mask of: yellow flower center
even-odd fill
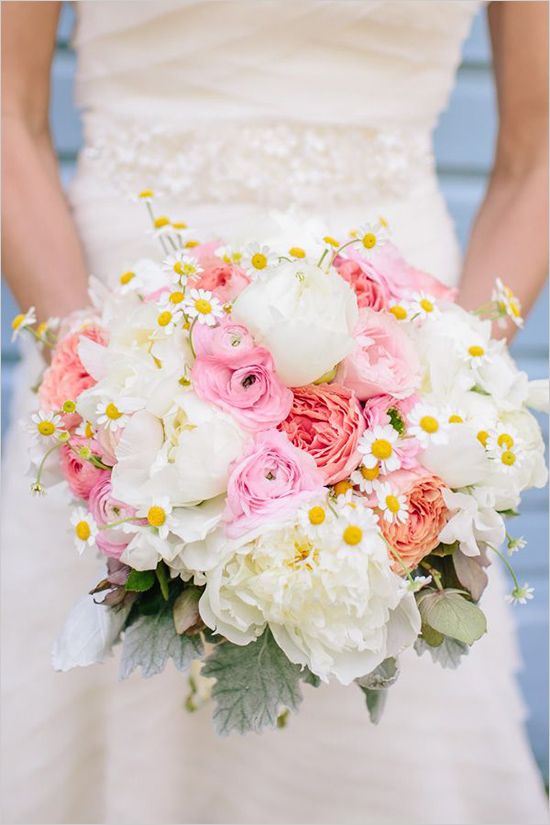
[[[477,438],[480,443],[485,447],[486,446],[489,435],[487,431],[481,430],[477,433]]]
[[[376,235],[371,232],[367,232],[362,239],[363,246],[368,249],[372,249],[376,245],[377,241]]]
[[[311,572],[313,569],[313,563],[317,564],[319,559],[319,552],[310,541],[298,542],[298,541],[294,543],[295,552],[295,556],[291,559],[285,562],[287,566],[294,569],[298,569],[302,566]]]
[[[430,434],[437,432],[439,428],[439,423],[433,416],[427,415],[421,418],[419,423],[422,430]]]
[[[171,311],[165,310],[158,315],[157,320],[158,326],[165,327],[171,323],[173,317]]]
[[[305,258],[306,254],[304,250],[302,248],[298,247],[291,247],[289,250],[289,254],[294,257],[299,258]]]
[[[388,495],[385,500],[387,508],[390,512],[394,514],[399,512],[400,506],[399,502],[397,497],[393,495]]]
[[[383,460],[387,459],[391,456],[393,452],[393,448],[390,442],[384,439],[376,439],[373,443],[371,449],[372,455],[379,460]]]
[[[160,216],[154,219],[154,227],[157,229],[161,228],[170,224],[170,219],[166,216]]]
[[[143,199],[150,198],[154,196],[154,194],[153,190],[149,189],[145,189],[140,192],[138,198]]]
[[[512,315],[517,318],[521,317],[521,312],[519,304],[515,298],[511,298],[509,301],[509,308]]]
[[[364,466],[361,467],[361,475],[367,480],[371,481],[375,479],[379,476],[380,469],[377,463],[373,468],[368,468]]]
[[[449,416],[448,422],[451,423],[463,423],[463,419],[460,415],[456,414],[453,414]]]
[[[15,316],[13,320],[11,325],[13,330],[17,330],[21,325],[23,322],[25,318],[25,314],[17,314],[19,315]]]
[[[425,312],[429,313],[433,312],[434,308],[434,305],[432,301],[431,301],[427,298],[422,298],[419,303],[419,305]]]
[[[92,438],[94,434],[94,431],[92,426],[90,422],[88,421],[87,420],[85,427],[85,437],[90,438]]]
[[[324,509],[320,506],[314,506],[309,510],[308,517],[311,524],[316,525],[322,524],[325,520],[326,517]]]
[[[400,305],[394,305],[389,310],[394,316],[398,320],[405,320],[407,317],[407,312],[405,308]]]
[[[78,538],[83,541],[87,541],[90,537],[91,531],[89,524],[83,520],[77,523],[75,527],[75,533]]]
[[[68,400],[63,403],[62,409],[64,413],[66,413],[70,414],[74,413],[76,409],[76,405],[74,401],[70,400]]]
[[[105,415],[111,420],[116,420],[120,418],[123,414],[117,407],[114,403],[109,403],[105,410]]]
[[[164,509],[158,505],[154,505],[149,508],[147,515],[147,520],[150,525],[154,527],[158,527],[162,526],[165,522],[166,518],[166,514]]]
[[[252,256],[251,261],[253,267],[259,270],[266,268],[267,264],[267,257],[263,253],[257,252]]]
[[[39,336],[43,336],[47,331],[48,327],[48,323],[46,322],[41,322],[38,326],[36,331]]]
[[[184,274],[183,271],[182,261],[176,261],[173,266],[173,271],[180,276]]]
[[[172,222],[172,227],[177,230],[184,230],[188,228],[188,226],[185,222],[181,221],[176,221],[178,222]]]
[[[499,447],[506,447],[509,451],[514,445],[514,440],[512,436],[507,433],[503,433],[498,437],[497,442]]]
[[[515,463],[516,459],[516,455],[510,450],[504,450],[501,455],[501,462],[507,466],[511,466]]]
[[[340,245],[338,240],[333,237],[329,235],[325,235],[323,239],[327,244],[331,246],[336,248]]]
[[[41,421],[37,426],[38,432],[43,436],[51,436],[55,431],[55,425],[50,421]]]
[[[485,354],[485,350],[482,346],[478,345],[473,345],[468,348],[468,352],[470,356],[475,357],[481,357]]]
[[[172,304],[176,304],[181,303],[184,299],[184,293],[180,291],[175,291],[177,292],[174,292],[170,295],[169,300]]]
[[[195,308],[200,314],[207,315],[212,311],[212,306],[210,302],[205,299],[201,298],[196,300],[194,304]]]
[[[385,227],[383,228],[388,228],[389,224],[388,220],[383,216],[381,214],[378,218],[378,220],[381,226]]]
[[[334,491],[337,496],[341,495],[345,495],[348,490],[352,489],[353,485],[347,480],[337,482],[334,486]]]
[[[183,375],[178,381],[178,382],[181,386],[186,387],[190,386],[191,382],[189,378],[185,375]]]
[[[185,248],[189,248],[188,249],[197,247],[199,244],[199,240],[189,239],[185,244]]]
[[[122,285],[126,285],[132,281],[136,274],[132,271],[127,271],[121,275],[119,279],[119,283]]]
[[[353,525],[348,525],[345,529],[343,533],[343,539],[345,543],[351,546],[354,546],[360,543],[363,537],[363,532],[359,526]]]

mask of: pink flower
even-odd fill
[[[361,456],[357,449],[359,439],[365,428],[365,424],[360,405],[351,391],[337,384],[324,384],[295,388],[292,407],[288,417],[280,424],[280,429],[286,433],[293,444],[312,456],[323,477],[324,484],[332,484],[347,477],[361,461]]]
[[[135,516],[135,509],[129,505],[123,503],[113,498],[110,473],[104,472],[90,493],[88,504],[91,513],[97,525],[101,526]],[[131,533],[125,533],[120,529],[111,528],[99,531],[96,537],[96,543],[101,552],[110,557],[119,558],[132,537]]]
[[[381,280],[369,261],[365,259],[350,260],[337,257],[335,264],[337,270],[343,279],[347,281],[353,289],[356,295],[359,308],[367,307],[380,312],[387,306],[390,296],[388,289]]]
[[[109,474],[105,471],[96,467],[90,462],[79,457],[67,442],[60,449],[60,464],[63,475],[67,482],[72,493],[79,498],[88,499],[91,491],[100,479]],[[87,438],[73,436],[70,443],[77,451],[80,446],[90,446],[93,450],[93,446]]]
[[[389,394],[399,399],[403,399],[412,394],[420,381],[420,366],[413,344],[400,324],[393,316],[385,313],[377,313],[370,309],[361,309],[359,315],[359,319],[354,334],[356,345],[354,349],[338,367],[337,380],[353,391],[360,400],[366,400],[375,395]]]
[[[194,349],[198,357],[211,357],[225,363],[231,363],[239,360],[245,353],[249,353],[254,349],[255,345],[251,335],[245,326],[236,323],[225,317],[219,324],[213,327],[203,324],[198,324],[193,327],[192,338]]]
[[[323,478],[311,456],[292,445],[286,435],[276,430],[270,430],[255,435],[244,455],[235,462],[230,471],[225,512],[226,532],[230,538],[235,538],[262,525],[265,521],[286,511],[294,509],[323,487]]]
[[[243,353],[241,357],[229,362],[212,357],[200,357],[196,359],[191,374],[194,388],[200,398],[214,404],[232,415],[245,429],[255,432],[276,427],[288,414],[292,404],[292,393],[281,381],[275,373],[273,360],[269,352],[260,346]]]
[[[68,400],[76,401],[81,392],[97,383],[85,369],[78,355],[78,345],[82,335],[100,344],[106,344],[106,334],[97,325],[90,325],[62,339],[55,348],[50,366],[45,371],[39,391],[40,406],[47,410],[60,410],[64,402]],[[76,414],[64,415],[64,423],[66,427],[71,428],[77,425],[81,418]]]
[[[421,468],[415,471],[398,470],[388,480],[392,490],[407,496],[409,510],[408,519],[405,523],[395,522],[390,524],[384,519],[380,520],[381,530],[390,547],[394,549],[408,569],[414,569],[424,557],[432,551],[439,543],[439,534],[447,522],[448,510],[442,495],[445,486],[442,480]],[[396,573],[403,573],[403,567],[393,555],[394,561],[393,568]]]
[[[387,394],[380,394],[382,395],[371,396],[364,404],[363,412],[368,429],[378,424],[382,426],[392,423],[388,411],[394,409],[405,423],[407,415],[417,402],[419,400],[417,396],[413,394],[405,399],[399,399]]]
[[[198,259],[203,271],[189,282],[189,287],[204,289],[214,292],[222,302],[228,302],[234,300],[237,296],[251,281],[244,270],[234,264],[227,264],[214,254],[209,245],[205,245],[201,248],[197,248],[192,252]],[[214,244],[216,249],[219,244]]]

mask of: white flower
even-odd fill
[[[71,518],[71,523],[74,529],[74,540],[79,554],[82,554],[87,547],[94,546],[98,530],[97,526],[91,514],[83,508],[79,507],[73,511]]]
[[[313,537],[317,536],[323,532],[330,521],[330,511],[326,499],[325,498],[315,499],[309,502],[298,511],[298,522],[302,530],[310,536]]]
[[[326,682],[333,675],[343,684],[349,684],[356,678],[372,671],[380,662],[412,645],[420,630],[420,619],[413,595],[403,590],[400,577],[393,573],[385,542],[377,531],[369,530],[368,541],[347,544],[336,530],[327,529],[319,539],[313,539],[296,524],[266,530],[254,540],[226,553],[216,566],[206,573],[206,589],[199,603],[199,611],[206,624],[236,644],[246,644],[259,637],[268,624],[277,643],[292,662],[304,665]]]
[[[350,479],[353,484],[359,487],[360,491],[368,495],[376,491],[380,484],[380,466],[377,462],[372,469],[363,465],[358,469],[352,472]]]
[[[378,534],[378,520],[372,508],[366,507],[357,499],[353,501],[349,502],[338,508],[338,520],[336,523],[335,528],[338,532],[341,541],[347,546],[352,546],[363,547],[371,540],[373,532]]]
[[[27,312],[16,315],[12,321],[12,341],[16,340],[16,339],[24,329],[33,326],[37,321],[35,307],[31,306]]]
[[[146,258],[141,258],[133,263],[128,271],[123,272],[118,278],[115,292],[118,296],[136,292],[141,292],[145,294],[151,293],[167,285],[167,279],[160,266],[156,261]]]
[[[202,289],[191,289],[186,296],[183,306],[188,317],[195,319],[198,323],[210,326],[214,326],[224,313],[222,305],[212,292]]]
[[[243,252],[238,248],[227,245],[217,248],[215,255],[220,258],[229,265],[234,264],[241,265],[243,258]]]
[[[523,537],[519,537],[515,538],[508,536],[507,543],[508,555],[512,555],[516,552],[520,551],[527,545],[527,541]]]
[[[440,312],[434,297],[424,292],[419,292],[412,295],[410,306],[410,314],[418,319],[423,320],[429,317],[433,317]]]
[[[505,601],[510,604],[526,604],[528,600],[534,599],[534,589],[527,582],[521,586],[515,586],[511,593],[505,596]]]
[[[385,483],[379,486],[376,492],[378,505],[382,512],[382,518],[389,523],[407,523],[409,516],[409,507],[406,495],[394,491],[389,484]]]
[[[333,269],[329,273],[306,261],[283,262],[271,269],[269,278],[255,280],[240,293],[233,306],[232,319],[247,326],[257,343],[266,347],[273,356],[278,374],[287,386],[303,386],[325,375],[350,353],[354,345],[353,332],[358,316],[357,300],[350,286]]]
[[[40,410],[31,416],[32,424],[28,425],[28,430],[35,440],[42,441],[50,441],[61,433],[62,421],[61,416],[54,412]]]
[[[178,308],[173,304],[162,307],[159,307],[160,310],[157,316],[157,328],[154,332],[155,337],[165,335],[171,335],[175,329],[182,326],[184,321],[184,315],[183,310]]]
[[[380,223],[373,224],[371,223],[364,223],[357,231],[357,237],[360,239],[362,247],[369,253],[373,250],[377,250],[382,245],[387,242],[389,235],[385,227]]]
[[[496,302],[498,310],[501,314],[501,322],[506,316],[510,318],[516,326],[521,328],[523,325],[523,319],[521,313],[521,305],[519,300],[510,288],[505,285],[500,278],[496,278],[495,287],[492,293],[492,300]],[[502,326],[505,324],[499,324]]]
[[[494,496],[489,492],[482,490],[473,490],[471,494],[456,492],[444,488],[442,492],[445,503],[449,509],[451,516],[439,536],[439,541],[449,545],[458,540],[460,550],[467,556],[479,555],[480,551],[478,544],[488,544],[498,548],[505,536],[505,529],[502,517],[496,512],[494,504]]]
[[[196,258],[180,250],[168,256],[163,262],[163,270],[168,273],[171,282],[177,284],[184,282],[189,278],[193,278],[200,274],[203,270]]]
[[[445,412],[433,405],[428,404],[424,402],[419,402],[415,406],[409,413],[407,417],[408,421],[408,434],[414,436],[419,440],[423,447],[427,447],[430,444],[445,444],[448,440],[449,436],[448,427],[448,417],[445,416]]]
[[[105,400],[100,402],[96,408],[97,424],[114,433],[118,429],[125,427],[128,422],[130,414],[138,408],[139,403],[132,400],[121,398],[116,404],[112,401]]]
[[[515,445],[513,448],[508,448],[500,450],[492,456],[492,460],[499,470],[507,475],[512,475],[518,473],[525,458],[525,453]]]
[[[384,473],[392,472],[398,469],[401,465],[400,459],[396,452],[395,447],[399,436],[396,430],[390,425],[376,425],[363,433],[358,444],[358,451],[362,454],[363,458],[362,462],[365,467],[369,469],[373,469],[377,467]]]
[[[499,458],[504,450],[516,450],[522,446],[521,440],[515,429],[511,426],[504,425],[500,420],[493,429],[489,430],[486,441],[484,446],[489,454],[492,458]]]
[[[417,577],[407,578],[409,577],[403,579],[403,586],[409,591],[414,593],[419,591],[424,587],[431,583],[433,577],[429,576],[415,576]]]
[[[247,246],[242,256],[242,265],[249,274],[255,276],[264,272],[278,263],[278,256],[269,246],[256,243],[252,243]]]
[[[139,518],[145,518],[150,526],[156,531],[161,539],[166,539],[174,524],[174,519],[172,515],[172,506],[167,496],[159,496],[138,508],[136,514]]]
[[[463,344],[461,352],[464,359],[474,370],[476,370],[490,362],[492,358],[490,349],[482,341],[471,341],[471,340]]]
[[[405,321],[410,320],[413,313],[409,301],[392,299],[389,303],[388,311],[399,321]]]

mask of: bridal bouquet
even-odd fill
[[[26,330],[53,353],[38,388],[39,408],[30,421],[35,494],[62,476],[75,500],[70,523],[77,551],[98,554],[106,564],[103,578],[73,609],[53,650],[53,665],[60,670],[102,661],[120,643],[122,678],[139,669],[146,678],[161,671],[170,658],[180,671],[192,666],[187,707],[197,709],[211,694],[218,733],[245,732],[279,724],[302,702],[302,683],[315,687],[334,679],[363,691],[372,720],[379,719],[386,691],[399,675],[398,655],[410,647],[452,667],[488,629],[480,603],[492,555],[502,559],[514,579],[509,600],[525,603],[533,589],[517,580],[508,557],[525,542],[506,533],[505,518],[514,515],[523,489],[546,484],[543,439],[529,407],[543,408],[546,387],[517,370],[504,343],[491,337],[492,321],[508,317],[521,325],[518,301],[499,280],[491,301],[477,312],[467,312],[454,303],[455,292],[407,263],[390,241],[386,222],[361,226],[343,240],[295,229],[294,246],[285,235],[234,245],[193,241],[185,225],[154,214],[150,192],[142,192],[163,250],[159,260],[140,259],[113,289],[92,283],[92,309],[74,314],[59,325],[36,326],[33,310],[13,321],[16,333]]]

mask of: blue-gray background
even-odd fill
[[[482,12],[475,20],[471,33],[465,44],[455,90],[435,135],[436,154],[441,183],[462,244],[466,243],[473,217],[480,203],[491,161],[495,131],[495,106],[486,23]],[[548,777],[548,549],[547,491],[532,491],[523,498],[522,514],[511,526],[513,533],[528,538],[528,547],[516,558],[519,575],[536,587],[536,599],[523,608],[515,608],[525,666],[520,676],[522,686],[529,710],[528,730],[541,771]],[[51,123],[62,176],[65,182],[70,178],[81,141],[79,122],[72,100],[72,88],[75,58],[68,45],[73,19],[71,7],[64,4],[58,35],[58,44],[52,74]],[[518,336],[513,348],[515,357],[532,378],[546,377],[548,350],[548,297],[546,289],[522,332]],[[10,393],[18,350],[10,343],[9,323],[16,309],[7,290],[3,285],[2,322],[2,388],[3,392],[2,427],[7,425]]]

